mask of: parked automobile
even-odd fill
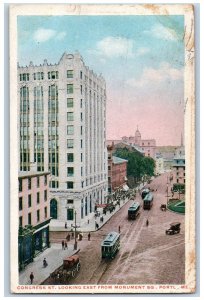
[[[171,235],[176,234],[180,232],[180,227],[181,223],[179,222],[175,222],[170,224],[170,228],[166,230],[166,234],[168,235]]]

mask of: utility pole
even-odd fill
[[[77,215],[76,211],[76,209],[74,213],[75,217],[75,225],[70,225],[74,228],[75,232],[74,237],[75,237],[74,248],[74,250],[77,250],[77,239],[76,232],[76,228],[80,226],[77,226],[76,223],[76,213]]]

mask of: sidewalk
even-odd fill
[[[52,243],[50,248],[47,249],[42,253],[36,257],[35,257],[33,262],[26,266],[24,270],[19,273],[19,285],[30,285],[30,273],[33,272],[34,276],[33,285],[37,285],[41,284],[44,280],[48,278],[50,274],[60,266],[62,265],[63,259],[76,253],[80,251],[80,246],[84,247],[88,243],[89,243],[87,239],[83,239],[83,243],[78,243],[78,249],[74,251],[74,239],[68,243],[68,249],[64,250],[63,251],[61,243]],[[104,221],[100,223],[100,217],[95,218],[94,214],[89,220],[89,225],[87,218],[79,229],[82,232],[87,232],[96,231],[95,222],[97,222],[99,226],[98,230],[118,211],[130,200],[126,199],[122,202],[120,208],[117,204],[115,211],[111,213],[107,211],[106,215],[103,214]],[[58,222],[54,225],[59,229],[57,230],[61,230],[68,231],[64,228],[64,224]],[[45,269],[43,266],[43,259],[46,258],[48,265]]]

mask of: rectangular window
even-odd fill
[[[67,128],[67,134],[69,135],[73,135],[74,133],[74,126],[72,125],[68,125]]]
[[[44,217],[46,220],[47,216],[47,207],[44,207]]]
[[[81,117],[81,121],[83,121],[83,113],[81,113],[80,116]]]
[[[81,126],[81,136],[83,133],[83,126]]]
[[[72,153],[67,153],[67,162],[74,162],[74,154]]]
[[[83,153],[81,153],[81,162],[83,162]]]
[[[83,148],[83,140],[81,140],[81,148]]]
[[[28,207],[31,207],[32,205],[32,201],[31,194],[29,194],[28,197]]]
[[[47,175],[44,175],[44,184],[46,187],[47,183]]]
[[[74,140],[72,139],[68,139],[67,142],[67,148],[74,148]]]
[[[83,88],[81,84],[80,86],[81,96],[83,92]]]
[[[21,215],[19,218],[19,226],[22,227],[23,223],[23,219]]]
[[[67,204],[73,204],[74,202],[74,200],[69,199],[68,201],[67,199]]]
[[[31,225],[32,223],[32,216],[30,212],[28,215],[28,225]]]
[[[41,221],[40,220],[40,210],[37,210],[37,222]]]
[[[30,190],[32,185],[31,184],[31,178],[28,178],[28,189]]]
[[[23,191],[22,190],[22,179],[19,179],[19,192]]]
[[[68,181],[67,184],[67,189],[73,189],[74,187],[74,182],[70,181]]]
[[[83,100],[81,98],[80,102],[80,106],[82,109],[83,105]]]
[[[37,204],[41,203],[40,202],[40,192],[37,192]]]
[[[38,175],[37,180],[37,187],[41,186],[40,185],[40,177]]]
[[[74,168],[72,167],[68,167],[67,170],[67,176],[69,177],[73,177],[74,175]]]
[[[71,220],[70,221],[74,220],[74,210],[72,209],[67,209],[67,220]]]
[[[73,70],[67,70],[67,78],[73,78]]]
[[[20,212],[23,208],[23,198],[21,197],[19,197],[19,210]]]
[[[83,74],[81,70],[80,73],[80,79],[83,79]]]
[[[73,84],[67,84],[67,94],[72,94],[73,92]]]
[[[68,108],[72,108],[73,106],[73,98],[67,98],[67,106]]]
[[[68,112],[67,115],[67,121],[73,121],[74,119],[74,113],[72,112]]]
[[[47,190],[44,190],[44,201],[47,201]]]
[[[81,167],[81,176],[83,176],[83,167]]]

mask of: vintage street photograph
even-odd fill
[[[194,47],[194,7],[188,4],[162,5],[98,5],[88,4],[38,5],[10,5],[10,25],[11,115],[11,200],[11,292],[16,293],[118,294],[133,293],[195,293],[195,142]]]

